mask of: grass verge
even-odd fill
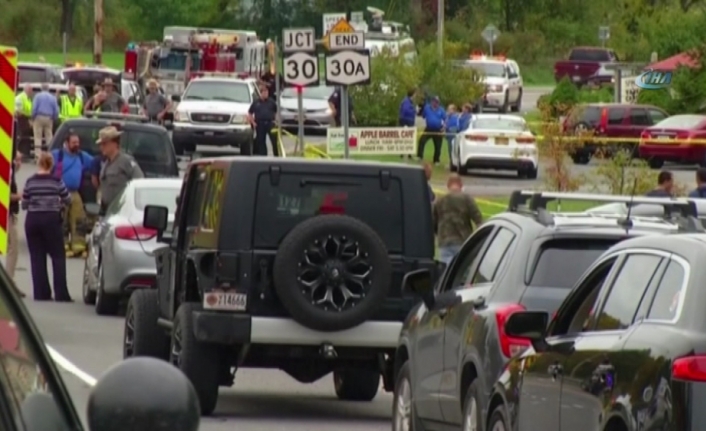
[[[489,196],[475,197],[475,199],[485,219],[506,211],[509,203],[509,197]],[[589,202],[583,201],[579,202],[575,201],[567,201],[562,203],[558,206],[556,202],[553,202],[548,205],[548,211],[577,212],[582,212],[594,207],[603,204],[599,202]],[[434,189],[438,196],[443,194],[445,190],[435,187]]]

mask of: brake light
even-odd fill
[[[651,134],[647,131],[643,131],[641,134],[640,138],[644,140],[645,139],[649,139],[651,138]]]
[[[128,225],[126,226],[120,226],[115,228],[115,237],[119,239],[135,241],[142,241],[149,240],[155,237],[158,231],[149,229],[139,226]]]
[[[520,353],[532,345],[529,340],[522,338],[511,337],[506,334],[504,325],[509,317],[514,313],[526,310],[521,304],[511,304],[503,307],[496,311],[496,320],[498,327],[499,339],[502,352],[506,357],[510,358]]]
[[[534,137],[519,137],[515,139],[518,144],[534,144],[537,142],[536,141]]]
[[[600,120],[598,130],[599,133],[605,133],[607,129],[608,121],[608,110],[607,108],[603,108],[601,112]]]
[[[691,357],[686,357],[675,359],[672,364],[672,378],[678,380],[696,382],[706,382],[706,356],[689,356]]]
[[[678,132],[676,135],[676,139],[679,140],[683,141],[687,141],[688,142],[679,142],[682,143],[689,143],[688,141],[690,141],[692,137],[691,133],[689,132]]]
[[[480,142],[484,142],[488,140],[488,136],[482,135],[465,135],[465,139],[471,141]]]

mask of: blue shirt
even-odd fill
[[[459,131],[463,131],[467,129],[470,125],[470,123],[472,119],[472,115],[469,111],[468,113],[465,112],[460,115],[459,120]]]
[[[422,115],[426,122],[426,129],[430,131],[439,131],[443,128],[444,124],[444,120],[446,119],[446,114],[443,108],[439,105],[436,109],[432,108],[430,104],[426,104],[423,110]]]
[[[34,119],[38,116],[44,116],[49,117],[56,121],[59,117],[59,106],[56,97],[47,91],[42,91],[33,98],[31,118]]]
[[[453,113],[448,116],[446,123],[446,128],[447,132],[455,132],[459,130],[459,114],[457,113]]]
[[[415,125],[416,115],[416,108],[411,98],[407,97],[402,101],[400,106],[399,113],[399,122],[401,126],[405,126],[412,127]]]
[[[88,153],[82,151],[76,154],[74,154],[64,149],[51,151],[54,161],[54,173],[57,178],[59,175],[69,191],[78,191],[81,186],[83,176],[83,172],[89,169],[92,163],[93,159]],[[59,160],[60,152],[62,153],[61,160]]]
[[[688,197],[693,198],[699,198],[706,199],[706,186],[700,186],[693,190],[688,194]]]

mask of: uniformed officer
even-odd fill
[[[75,84],[69,84],[68,89],[68,94],[61,96],[59,100],[60,104],[60,118],[64,120],[81,117],[83,110],[83,102],[80,97],[77,96]]]
[[[266,138],[269,134],[273,155],[279,158],[279,152],[277,136],[274,129],[277,112],[277,107],[276,102],[269,97],[269,92],[266,86],[262,85],[260,88],[260,98],[252,103],[249,109],[249,113],[248,118],[256,133],[254,142],[253,155],[268,155],[266,142]]]
[[[120,137],[122,133],[112,126],[103,128],[99,132],[99,138],[97,142],[99,144],[104,160],[101,166],[100,175],[100,183],[99,187],[101,207],[101,214],[104,215],[108,206],[130,180],[144,178],[144,175],[139,166],[131,156],[122,152],[120,148]]]

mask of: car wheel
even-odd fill
[[[105,292],[104,274],[102,261],[100,262],[98,272],[98,282],[95,305],[96,314],[110,316],[118,314],[120,297],[116,295],[110,295]]]
[[[648,163],[649,167],[653,169],[660,169],[662,168],[664,164],[664,160],[656,158],[649,158]]]
[[[512,111],[515,112],[519,112],[521,111],[521,107],[523,95],[523,89],[520,89],[519,92],[517,100],[515,104],[512,108]]]
[[[474,380],[470,385],[467,390],[463,406],[463,423],[462,430],[467,431],[483,431],[483,418],[482,409],[478,399],[480,392],[477,380]]]
[[[182,303],[178,309],[173,324],[171,338],[169,359],[171,363],[182,371],[192,384],[198,396],[202,415],[211,415],[215,409],[217,403],[222,361],[221,352],[215,345],[200,342],[196,339],[194,331],[193,312],[201,309],[200,304],[192,303]]]
[[[468,168],[464,165],[459,165],[458,169],[458,173],[461,177],[462,176],[468,175]]]
[[[528,179],[537,179],[538,175],[538,168],[534,167],[531,167],[530,169],[529,167],[526,174]]]
[[[89,264],[90,252],[88,256],[84,260],[84,265],[82,285],[82,297],[84,304],[89,305],[94,305],[96,302],[96,292],[91,289],[90,283],[91,281]]]
[[[574,152],[571,156],[571,157],[574,163],[580,165],[587,165],[590,161],[591,157],[590,156],[587,152],[582,151],[578,150],[580,151]]]
[[[510,109],[510,105],[509,96],[508,92],[505,92],[504,102],[501,108],[500,107],[500,112],[505,113],[507,113]]]
[[[415,411],[409,361],[405,362],[398,373],[393,396],[392,431],[423,431],[424,428]]]
[[[123,358],[146,356],[165,360],[169,360],[169,338],[163,329],[157,323],[159,315],[158,290],[138,290],[132,294],[128,303],[125,320],[123,343]]]
[[[370,401],[375,398],[380,386],[380,373],[377,369],[357,368],[343,368],[334,370],[333,377],[335,391],[339,399],[350,401]]]
[[[503,410],[503,406],[502,404],[495,408],[492,414],[488,423],[488,431],[510,431],[510,428],[507,423]]]
[[[346,215],[321,215],[307,220],[294,227],[280,244],[273,267],[274,288],[282,304],[296,322],[312,329],[322,331],[337,331],[352,328],[371,318],[385,301],[392,282],[392,266],[385,244],[373,229],[359,220]]]

